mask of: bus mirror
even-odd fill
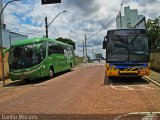
[[[106,47],[106,41],[103,41],[103,49],[107,48]]]
[[[104,38],[103,45],[103,49],[106,49],[107,45],[107,39],[108,39],[106,35]]]

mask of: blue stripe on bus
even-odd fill
[[[125,68],[138,67],[148,67],[148,63],[130,63],[130,65],[126,65],[125,63],[110,63],[110,68],[112,66],[116,66],[116,68]]]

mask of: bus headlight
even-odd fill
[[[43,68],[45,68],[45,65],[43,65]]]
[[[110,69],[112,70],[116,70],[116,66],[111,66]]]

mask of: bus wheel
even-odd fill
[[[32,79],[23,79],[23,81],[28,82],[32,81],[30,80]]]
[[[49,73],[49,79],[52,79],[54,76],[54,71],[52,67],[51,66]]]

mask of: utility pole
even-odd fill
[[[48,28],[47,17],[45,17],[45,22],[46,32],[46,36],[48,39]]]
[[[120,20],[120,28],[122,28],[122,20],[121,11],[119,12]]]
[[[94,54],[95,56],[94,50],[95,49],[92,49],[93,57],[94,60]]]
[[[86,34],[84,34],[85,38],[85,56],[86,64],[88,61],[87,55],[87,51],[86,38]]]
[[[10,47],[11,49],[11,33],[9,33],[9,37]]]
[[[85,56],[84,45],[84,41],[82,39],[83,45],[83,62],[85,62]]]
[[[120,19],[120,26],[122,29],[122,19],[121,12],[124,2],[124,0],[122,0],[120,9],[119,13]]]
[[[46,32],[46,36],[48,39],[48,28],[57,17],[62,13],[67,12],[65,11],[67,10],[63,11],[57,14],[53,20],[48,24],[47,19],[47,17],[45,17],[45,22]]]
[[[9,3],[17,1],[21,1],[19,0],[12,0],[8,2],[7,2],[0,12],[0,48],[1,46],[0,50],[1,54],[2,68],[2,75],[3,85],[5,85],[4,72],[4,66],[3,53],[3,46],[2,33],[2,27],[3,29],[2,24],[1,17],[2,19],[2,14],[4,10],[7,6]]]
[[[2,65],[1,63],[2,67],[1,65],[2,73],[1,72],[2,76],[3,85],[5,85],[4,72],[4,66],[3,53],[3,47],[2,34],[2,27],[3,29],[2,25],[3,25],[1,21],[1,13],[0,16],[0,43],[1,47],[0,45],[1,49],[0,47],[1,57],[1,61]]]

